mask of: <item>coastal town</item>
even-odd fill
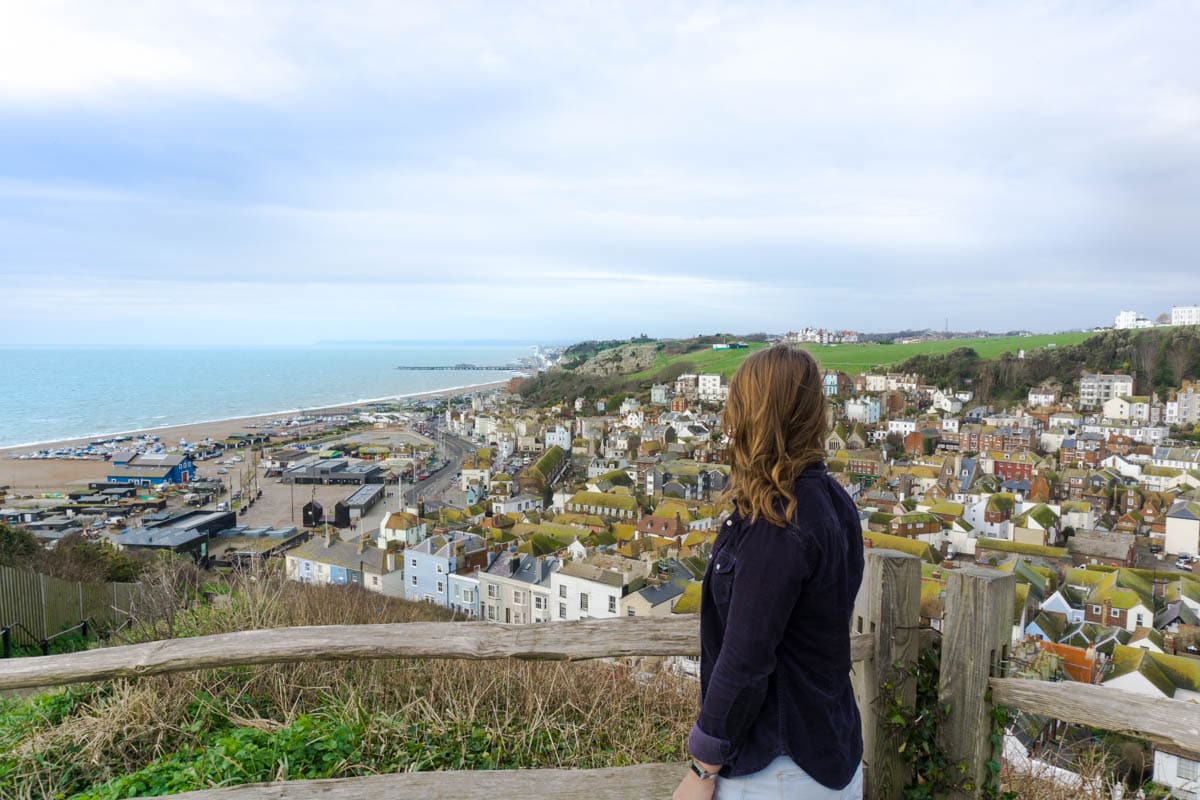
[[[731,508],[722,495],[730,476],[721,424],[729,374],[697,372],[654,383],[646,390],[535,405],[522,398],[523,377],[479,390],[207,427],[191,440],[146,433],[10,453],[6,463],[59,463],[87,473],[47,492],[9,484],[0,503],[0,522],[29,531],[50,549],[67,537],[82,537],[130,553],[169,552],[211,571],[274,571],[300,583],[341,585],[443,607],[459,618],[511,624],[696,614],[708,554]],[[858,505],[865,547],[902,551],[921,559],[921,621],[936,631],[942,622],[948,574],[975,564],[1013,574],[1011,674],[1051,681],[1076,681],[1187,702],[1200,698],[1200,443],[1188,437],[1200,428],[1200,381],[1184,379],[1164,396],[1139,393],[1136,375],[1082,372],[1074,382],[1030,385],[1021,403],[981,403],[969,386],[934,385],[916,372],[826,370],[822,378],[829,409],[825,464]],[[1153,779],[1185,797],[1199,785],[1200,761],[1191,754],[1156,748]],[[791,346],[852,344],[858,334],[810,329],[775,338]],[[1017,724],[1008,744],[1027,755],[1047,746],[1054,730]],[[671,656],[662,668],[698,676],[697,659]],[[753,350],[771,341],[704,344],[708,352]]]

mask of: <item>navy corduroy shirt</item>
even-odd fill
[[[704,576],[701,605],[701,710],[689,737],[689,752],[701,762],[723,765],[720,774],[730,778],[759,771],[780,755],[787,754],[816,781],[835,790],[848,785],[862,759],[861,721],[850,683],[850,627],[854,601],[862,579],[864,561],[860,521],[853,501],[820,463],[806,468],[793,484],[798,503],[795,522],[782,529],[761,518],[752,523],[735,512],[718,535]]]

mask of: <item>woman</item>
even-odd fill
[[[701,605],[701,706],[687,743],[694,763],[674,794],[675,800],[751,800],[755,798],[862,798],[862,725],[850,682],[850,621],[863,570],[863,550],[859,517],[851,499],[827,472],[823,462],[827,407],[819,367],[808,352],[778,345],[748,356],[731,380],[723,424],[729,439],[730,482],[728,495],[736,507],[716,538],[704,578]]]

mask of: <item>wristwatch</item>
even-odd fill
[[[701,780],[710,780],[716,778],[720,772],[708,772],[694,759],[692,759],[690,766],[692,772]]]

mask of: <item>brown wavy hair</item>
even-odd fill
[[[728,449],[732,478],[725,494],[745,517],[756,519],[760,516],[781,527],[796,517],[797,502],[792,490],[792,483],[806,466],[823,461],[827,426],[827,406],[820,369],[814,357],[805,350],[778,345],[752,353],[740,366],[730,381],[722,426],[729,439]]]

